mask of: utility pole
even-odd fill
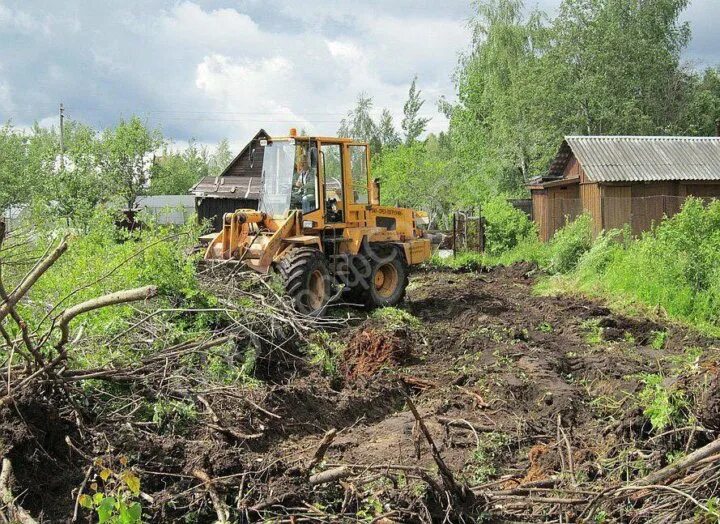
[[[64,107],[62,101],[59,108],[60,114],[60,150],[61,154],[60,161],[60,168],[64,170]]]

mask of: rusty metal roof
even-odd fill
[[[205,177],[189,191],[196,196],[202,197],[213,198],[250,199],[258,200],[260,196],[261,179],[257,177],[221,176],[217,177]]]
[[[567,136],[558,153],[565,161],[566,155],[566,145],[570,147],[589,179],[596,182],[695,180],[720,180],[720,137],[676,137],[654,136]]]

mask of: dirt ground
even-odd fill
[[[574,486],[585,502],[606,486],[640,476],[668,463],[668,453],[693,449],[708,443],[719,428],[718,342],[667,322],[618,316],[601,304],[581,298],[535,296],[532,290],[536,275],[532,267],[520,265],[483,272],[428,271],[414,275],[403,308],[421,322],[389,330],[375,319],[359,321],[336,336],[348,346],[339,363],[339,376],[329,376],[301,360],[283,375],[254,388],[235,391],[236,396],[204,392],[223,426],[236,432],[229,437],[200,424],[183,436],[160,435],[141,426],[113,432],[103,451],[129,457],[153,502],[152,519],[208,522],[217,518],[209,492],[194,472],[204,470],[238,522],[274,518],[287,522],[348,520],[383,522],[442,521],[447,507],[430,489],[439,465],[407,404],[407,394],[418,410],[442,460],[453,473],[456,482],[472,490],[475,503],[466,520],[535,522],[545,520],[571,522],[581,518],[582,504],[564,509],[498,494],[529,486],[537,488],[534,494],[548,495],[559,482]],[[53,520],[72,514],[75,490],[83,480],[86,464],[65,442],[86,439],[78,425],[27,400],[3,409],[2,441],[13,462],[24,508]],[[680,375],[703,431],[680,430],[654,440],[649,420],[635,402],[643,374]],[[345,466],[351,472],[330,483],[310,484],[306,475]],[[638,502],[614,520],[643,522],[652,518]],[[305,471],[328,431],[338,431],[319,463]],[[700,361],[688,362],[688,347],[704,348]],[[667,333],[660,348],[656,334]],[[463,519],[456,506],[453,520]],[[483,489],[497,494],[483,497]]]

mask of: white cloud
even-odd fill
[[[38,32],[48,35],[52,32],[48,19],[41,20],[40,18],[18,9],[12,9],[0,4],[0,30],[11,30],[23,33],[30,34]]]

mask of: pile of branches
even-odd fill
[[[17,249],[17,245],[6,245],[5,224],[0,220],[0,347],[5,357],[0,376],[0,407],[11,407],[28,396],[77,426],[76,441],[66,436],[68,451],[87,471],[82,485],[72,490],[76,498],[73,520],[78,518],[80,497],[101,470],[97,459],[112,448],[113,434],[122,426],[130,427],[137,439],[157,433],[147,423],[137,422],[134,415],[151,401],[159,399],[191,403],[200,407],[200,426],[234,444],[243,444],[263,437],[267,427],[252,417],[243,420],[242,413],[233,413],[232,420],[217,411],[228,398],[271,421],[280,417],[253,400],[253,393],[209,379],[203,368],[221,346],[236,351],[239,359],[247,347],[255,348],[260,361],[269,368],[300,362],[299,348],[319,329],[337,329],[345,325],[345,320],[313,317],[296,312],[291,301],[275,290],[266,277],[219,268],[206,268],[204,277],[217,297],[217,306],[197,309],[178,308],[149,310],[150,300],[158,295],[158,288],[152,285],[118,291],[67,306],[73,296],[94,283],[85,283],[53,306],[39,322],[26,322],[18,308],[34,286],[69,249],[66,237],[39,258],[10,290],[3,279],[3,264],[10,260],[9,252]],[[121,333],[101,342],[106,346],[136,344],[138,358],[128,362],[110,362],[100,367],[79,366],[78,352],[99,342],[84,340],[82,327],[73,330],[74,321],[91,312],[116,305],[143,304],[134,322]],[[0,510],[0,521],[34,522],[29,513],[22,508],[12,490],[13,484],[22,489],[14,479],[13,466],[8,457],[4,457],[0,474],[0,494],[4,505]],[[181,315],[195,315],[200,313],[212,313],[217,320],[217,328],[194,339],[172,343],[172,320]],[[214,502],[212,483],[205,471],[193,471],[195,489],[206,487],[208,495]],[[110,404],[103,383],[122,385],[122,397]],[[152,506],[156,498],[144,491],[141,496]],[[100,278],[105,278],[118,268],[111,268]],[[171,476],[184,477],[177,473],[167,472]],[[202,497],[196,504],[203,505]]]

